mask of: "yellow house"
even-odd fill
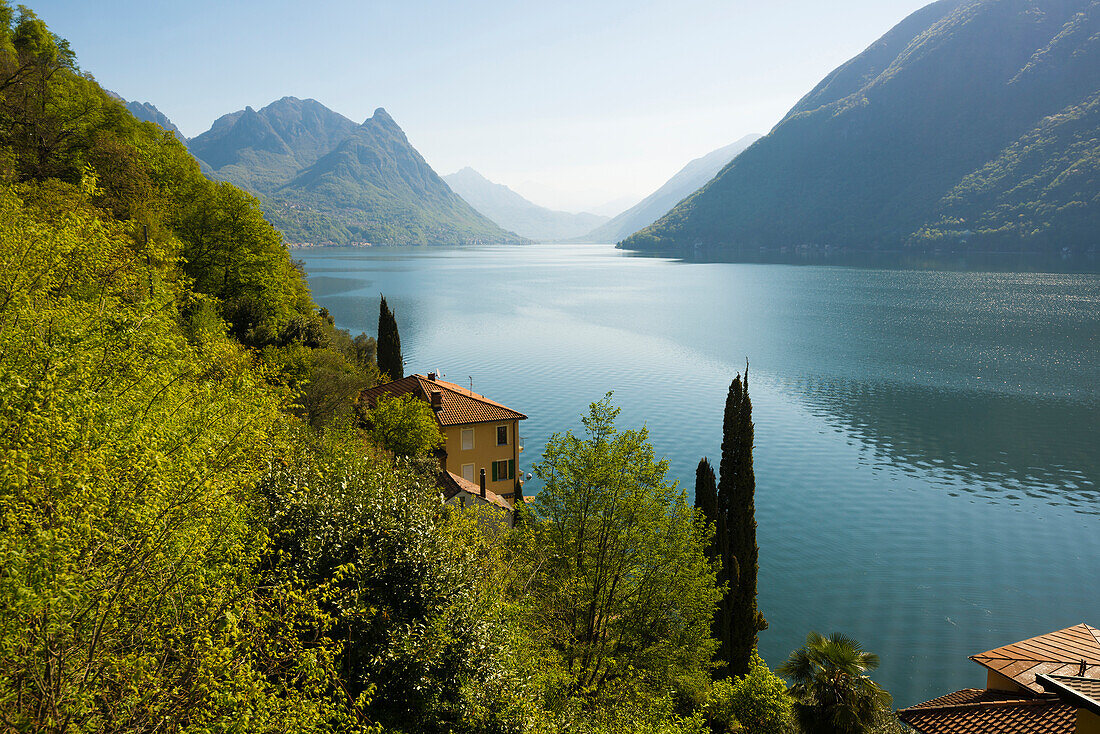
[[[359,401],[364,408],[371,408],[380,397],[413,394],[431,406],[445,439],[441,454],[441,486],[447,499],[473,502],[484,501],[505,509],[509,517],[516,498],[515,489],[522,474],[519,468],[519,455],[523,449],[519,432],[519,420],[525,420],[527,416],[459,385],[441,380],[434,372],[424,375],[416,374],[363,391]]]
[[[970,659],[986,668],[986,687],[960,690],[898,711],[900,720],[920,734],[1100,734],[1100,630],[1084,623],[974,655]]]

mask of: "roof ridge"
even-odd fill
[[[926,707],[918,704],[900,711],[908,711],[933,712],[952,710],[1020,706],[1030,706],[1063,703],[1057,696],[1044,696],[1046,697],[1027,698],[971,702],[939,705]]]
[[[1081,626],[1085,628],[1093,638],[1096,643],[1098,648],[1100,648],[1100,630],[1086,623],[1082,622]]]
[[[433,380],[424,375],[417,373],[411,376],[416,378],[426,394],[430,393],[429,386],[436,386],[447,390],[460,396],[485,403],[508,411],[520,415],[524,415],[501,403],[454,383],[437,378]]]

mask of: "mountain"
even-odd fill
[[[106,94],[122,103],[131,113],[138,120],[155,123],[165,130],[172,133],[182,142],[186,145],[187,139],[171,121],[168,117],[152,104],[147,102],[128,101],[113,91],[104,89]]]
[[[502,184],[493,183],[471,168],[467,167],[455,173],[443,177],[444,181],[460,196],[478,211],[502,227],[530,239],[542,241],[560,241],[574,238],[589,232],[594,227],[608,221],[608,217],[587,213],[572,213],[553,210],[536,205]]]
[[[462,244],[480,242],[517,243],[525,240],[496,226],[450,190],[411,145],[395,121],[381,107],[361,126],[314,100],[285,97],[257,111],[250,107],[219,118],[208,131],[189,141],[189,149],[209,170],[211,175],[250,190],[260,198],[267,218],[293,243],[344,244]]]
[[[681,201],[707,183],[727,164],[762,136],[755,134],[750,134],[730,144],[691,161],[658,189],[640,202],[585,235],[584,240],[592,242],[616,242],[650,225]]]
[[[724,253],[807,245],[876,250],[951,248],[969,251],[1049,251],[1096,248],[1100,226],[1100,2],[1096,0],[942,0],[913,13],[865,51],[828,75],[766,136],[734,160],[707,185],[648,228],[624,240],[623,248]]]
[[[388,244],[428,244],[519,243],[526,240],[497,226],[453,192],[410,144],[402,130],[384,109],[380,108],[332,150],[272,193],[267,213],[291,241]]]
[[[183,135],[170,119],[151,103],[147,102],[140,103],[135,101],[126,101],[125,106],[137,119],[155,123],[165,130],[172,133],[182,142],[186,144],[186,139]]]
[[[284,97],[257,111],[250,107],[223,116],[214,122],[210,130],[191,140],[188,145],[195,157],[209,165],[217,176],[259,194],[269,194],[293,178],[303,169],[313,164],[351,134],[358,127],[356,123],[311,99],[301,100],[294,97]]]

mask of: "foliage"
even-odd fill
[[[311,730],[339,719],[338,708],[322,695],[328,668],[323,650],[309,659],[278,640],[299,612],[295,603],[276,592],[257,597],[254,570],[268,539],[255,520],[253,487],[270,452],[269,429],[279,421],[285,397],[254,372],[248,354],[216,329],[198,329],[191,341],[179,330],[174,305],[188,296],[153,267],[120,223],[102,219],[89,200],[96,194],[90,181],[81,190],[55,181],[0,190],[0,714],[7,725],[28,731],[86,731],[211,730],[236,720],[256,731]]]
[[[707,458],[703,457],[697,466],[694,502],[696,508],[710,526],[712,533],[717,526],[718,520],[718,505],[716,479],[714,471]],[[708,558],[715,563],[720,562],[716,543],[712,541],[706,548]]]
[[[261,488],[269,503],[269,530],[274,542],[268,569],[276,583],[288,583],[322,611],[314,628],[300,631],[305,639],[326,637],[336,643],[340,684],[362,716],[390,728],[414,731],[451,731],[466,724],[475,712],[489,708],[483,700],[510,685],[500,664],[503,655],[494,630],[498,622],[482,565],[489,552],[474,527],[463,523],[466,516],[445,513],[435,486],[433,463],[419,469],[403,461],[393,466],[364,454],[361,441],[353,428],[335,426],[318,435],[298,435],[287,454],[273,465]]]
[[[381,396],[373,409],[367,411],[365,418],[370,428],[370,435],[376,444],[397,456],[414,457],[427,455],[441,445],[444,439],[432,409],[426,402],[411,394],[396,396]]]
[[[401,350],[400,337],[394,313],[390,310],[384,296],[380,296],[380,301],[378,323],[378,362],[380,372],[390,380],[398,380],[404,376],[404,362]]]
[[[552,436],[534,472],[545,484],[533,503],[537,518],[524,528],[515,556],[523,561],[523,618],[559,659],[563,674],[561,689],[565,697],[578,697],[599,708],[648,697],[651,690],[673,690],[680,701],[702,694],[715,645],[708,632],[718,592],[714,584],[714,571],[702,550],[709,539],[705,525],[687,504],[684,494],[666,480],[667,460],[656,461],[645,429],[620,431],[613,425],[619,410],[612,406],[610,394],[592,406],[584,421],[585,435],[579,438],[569,432]]]
[[[889,707],[891,699],[888,693],[871,680],[866,674],[879,666],[878,656],[864,651],[857,641],[835,632],[827,637],[810,631],[804,645],[792,653],[786,663],[778,669],[779,674],[794,681],[791,691],[797,700],[795,709],[805,734],[860,734],[871,731],[882,719],[883,710]]]
[[[751,401],[748,394],[748,369],[743,377],[738,374],[730,385],[725,408],[720,477],[717,493],[718,516],[716,542],[721,561],[719,582],[728,585],[717,616],[718,638],[720,642],[718,658],[727,664],[729,674],[740,675],[750,672],[751,658],[757,647],[757,632],[767,628],[767,623],[757,608],[758,547],[756,543],[755,482],[752,460],[754,429],[751,417]]]
[[[313,350],[331,347],[333,342],[350,341],[317,313],[301,270],[292,262],[278,232],[265,221],[256,199],[228,184],[208,181],[181,142],[152,123],[141,123],[77,67],[67,43],[50,33],[32,11],[21,6],[17,15],[4,3],[0,24],[0,181],[62,181],[76,186],[91,181],[90,203],[121,225],[119,230],[134,241],[136,255],[171,278],[186,277],[189,290],[212,298],[183,305],[183,309],[214,306],[236,340],[258,350],[268,348],[273,376],[298,394],[304,413],[317,425],[352,410],[346,394],[378,380],[373,366],[350,356],[351,350],[336,346],[327,356],[303,357],[297,345]],[[323,398],[317,385],[337,395]],[[24,196],[37,196],[35,189],[27,189]],[[310,334],[323,337],[310,342]]]
[[[747,734],[787,734],[795,728],[794,702],[790,695],[784,682],[770,670],[755,650],[751,659],[749,674],[715,681],[707,698],[704,709],[707,718],[725,731],[743,732]]]

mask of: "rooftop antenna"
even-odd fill
[[[469,377],[470,385],[470,392],[473,393],[473,380],[472,376],[467,376]]]

